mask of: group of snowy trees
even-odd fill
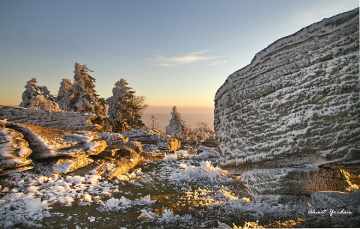
[[[194,142],[196,147],[197,146],[199,145],[203,142],[209,139],[215,139],[215,134],[213,130],[204,122],[198,122],[194,128],[188,126],[182,118],[180,113],[177,110],[176,106],[174,106],[171,113],[172,117],[169,122],[169,124],[166,128],[166,134],[168,134],[181,140]]]
[[[100,97],[96,94],[95,85],[96,80],[88,74],[93,71],[88,69],[87,65],[82,65],[75,62],[74,80],[73,84],[70,79],[63,79],[60,85],[57,97],[51,95],[46,86],[38,86],[36,77],[27,82],[25,86],[26,90],[22,94],[22,100],[20,107],[46,110],[91,113],[95,114],[97,118],[93,122],[102,126],[104,131],[122,132],[145,127],[145,125],[141,119],[142,114],[147,106],[145,103],[145,97],[135,95],[136,91],[129,87],[125,79],[117,81],[112,91],[113,95],[106,100]],[[197,145],[206,140],[214,137],[214,131],[210,129],[206,123],[200,122],[193,128],[187,125],[177,110],[176,106],[174,106],[171,114],[172,116],[166,129],[166,133],[181,140],[195,142]],[[159,124],[156,116],[151,116],[151,130],[159,132]]]
[[[113,90],[113,96],[107,99],[101,98],[96,94],[95,85],[95,79],[87,73],[94,71],[88,69],[87,65],[82,65],[75,62],[74,80],[73,84],[70,79],[63,79],[60,85],[60,89],[56,98],[49,92],[46,86],[37,86],[36,77],[27,82],[22,97],[23,101],[21,102],[20,107],[39,109],[43,110],[64,111],[92,113],[97,116],[93,123],[102,125],[104,131],[122,132],[138,128],[145,126],[141,119],[142,112],[147,107],[144,96],[136,96],[135,92],[132,88],[127,86],[129,84],[123,79],[117,81]]]

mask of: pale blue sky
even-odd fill
[[[351,10],[359,6],[358,0],[194,0],[187,1],[161,0],[131,0],[104,0],[100,1],[82,0],[63,0],[59,1],[41,0],[0,0],[0,105],[19,105],[26,81],[34,77],[38,79],[38,85],[48,87],[52,94],[57,95],[61,79],[66,78],[73,80],[74,63],[87,64],[89,68],[95,71],[92,75],[96,80],[96,90],[101,97],[107,98],[111,96],[113,86],[118,79],[125,78],[138,94],[145,96],[149,105],[206,106],[213,106],[213,101],[216,91],[224,82],[228,75],[249,64],[254,55],[276,40],[293,33],[308,25],[339,13]]]

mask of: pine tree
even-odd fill
[[[106,104],[104,99],[100,98],[96,93],[95,86],[94,84],[96,80],[88,74],[89,71],[92,72],[94,71],[88,69],[87,65],[82,65],[76,62],[75,67],[74,83],[70,86],[65,94],[69,99],[68,103],[64,101],[65,107],[62,103],[63,108],[67,111],[80,112],[86,113],[88,112],[97,115],[97,119],[93,123],[103,125],[106,119]],[[64,84],[64,88],[70,85],[66,85],[68,81],[64,82],[63,80]]]
[[[171,113],[172,117],[170,121],[168,126],[166,126],[166,134],[168,134],[181,140],[183,140],[186,138],[187,134],[188,131],[184,120],[182,120],[181,115],[182,114],[178,113],[176,106],[174,106]]]
[[[22,107],[35,109],[44,110],[49,110],[58,111],[60,110],[58,105],[55,101],[55,97],[50,93],[46,86],[39,86],[38,87],[36,78],[32,78],[31,80],[27,82],[25,86],[26,90],[23,92],[22,97],[22,101],[19,106]]]
[[[128,131],[134,129],[141,128],[145,126],[141,119],[142,113],[146,108],[147,106],[145,103],[145,97],[141,96],[136,96],[135,93],[136,93],[132,88],[127,86],[128,84],[125,79],[121,79],[115,83],[115,86],[112,91],[114,95],[106,100],[108,107],[108,116],[111,127],[112,125],[113,132],[123,132]]]
[[[159,127],[158,118],[156,116],[152,115],[151,118],[151,129],[154,131],[159,131]]]
[[[70,102],[69,89],[72,85],[72,83],[70,79],[63,79],[60,85],[60,88],[56,100],[61,110],[68,110],[68,107]]]

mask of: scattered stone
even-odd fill
[[[83,167],[87,166],[92,163],[94,162],[94,160],[86,156],[80,156],[75,158],[59,159],[52,167],[52,169],[53,173],[62,174],[66,174]]]

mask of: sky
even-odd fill
[[[296,32],[302,28],[318,21],[355,8],[359,6],[359,0],[188,0],[177,1],[173,0],[97,0],[63,0],[59,1],[41,0],[0,0],[0,105],[19,105],[26,82],[33,78],[37,79],[39,86],[47,86],[52,94],[57,95],[61,80],[66,77],[73,81],[75,61],[87,65],[89,69],[94,70],[91,74],[96,80],[96,91],[103,98],[110,97],[115,83],[122,78],[126,79],[130,87],[136,90],[136,94],[146,96],[146,103],[153,107],[165,106],[192,107],[213,107],[216,90],[225,82],[227,76],[249,64],[256,53],[260,51],[278,39]]]

